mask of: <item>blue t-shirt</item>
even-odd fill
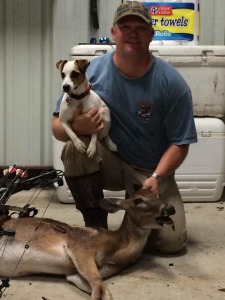
[[[104,100],[110,109],[112,122],[110,132],[110,136],[117,146],[119,157],[130,164],[140,167],[154,169],[157,165],[163,154],[171,144],[181,145],[184,144],[189,144],[197,142],[197,136],[194,121],[192,99],[190,88],[178,72],[170,65],[164,61],[158,58],[153,56],[152,66],[144,76],[139,78],[128,78],[119,72],[113,61],[113,51],[92,60],[87,71],[89,79],[92,85],[92,89]],[[56,112],[58,112],[62,96],[60,97],[57,105]]]

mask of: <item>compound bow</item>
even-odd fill
[[[15,230],[3,230],[2,226],[5,221],[11,217],[11,215],[17,213],[19,218],[30,217],[34,217],[39,211],[34,207],[30,207],[30,204],[26,204],[25,206],[21,207],[6,205],[6,201],[7,202],[11,195],[19,192],[23,190],[29,190],[34,187],[45,188],[52,186],[55,183],[57,183],[59,187],[63,185],[63,171],[54,169],[50,170],[46,170],[39,175],[28,179],[28,170],[16,168],[16,164],[3,171],[3,176],[0,182],[0,238],[3,236],[13,237],[15,234]],[[1,279],[2,283],[0,285],[0,298],[2,297],[4,289],[10,286],[9,282],[9,278]]]

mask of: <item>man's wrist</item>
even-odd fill
[[[161,179],[159,175],[155,172],[154,172],[149,176],[152,177],[158,180],[158,182],[160,182],[160,178]]]

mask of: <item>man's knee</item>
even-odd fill
[[[101,160],[97,154],[93,158],[89,158],[86,153],[80,153],[75,147],[72,141],[68,141],[65,145],[62,151],[61,158],[64,165],[65,172],[65,176],[70,177],[78,176],[82,176],[93,173],[100,170],[99,164]],[[90,140],[90,139],[86,138],[82,138],[82,140],[87,146]]]
[[[184,230],[179,232],[175,232],[171,229],[167,228],[164,229],[154,230],[153,229],[149,237],[146,245],[146,249],[147,251],[153,249],[161,253],[166,254],[174,254],[182,251],[185,247],[187,239],[187,232],[185,228],[184,229]]]
[[[184,250],[186,244],[187,238],[187,233],[184,234],[184,235],[176,239],[172,240],[168,240],[164,241],[157,246],[157,248],[160,253],[167,254],[175,254],[180,252]]]

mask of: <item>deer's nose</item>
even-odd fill
[[[170,205],[171,204],[166,204],[163,210],[164,215],[168,216],[173,215],[176,213],[174,206]]]

